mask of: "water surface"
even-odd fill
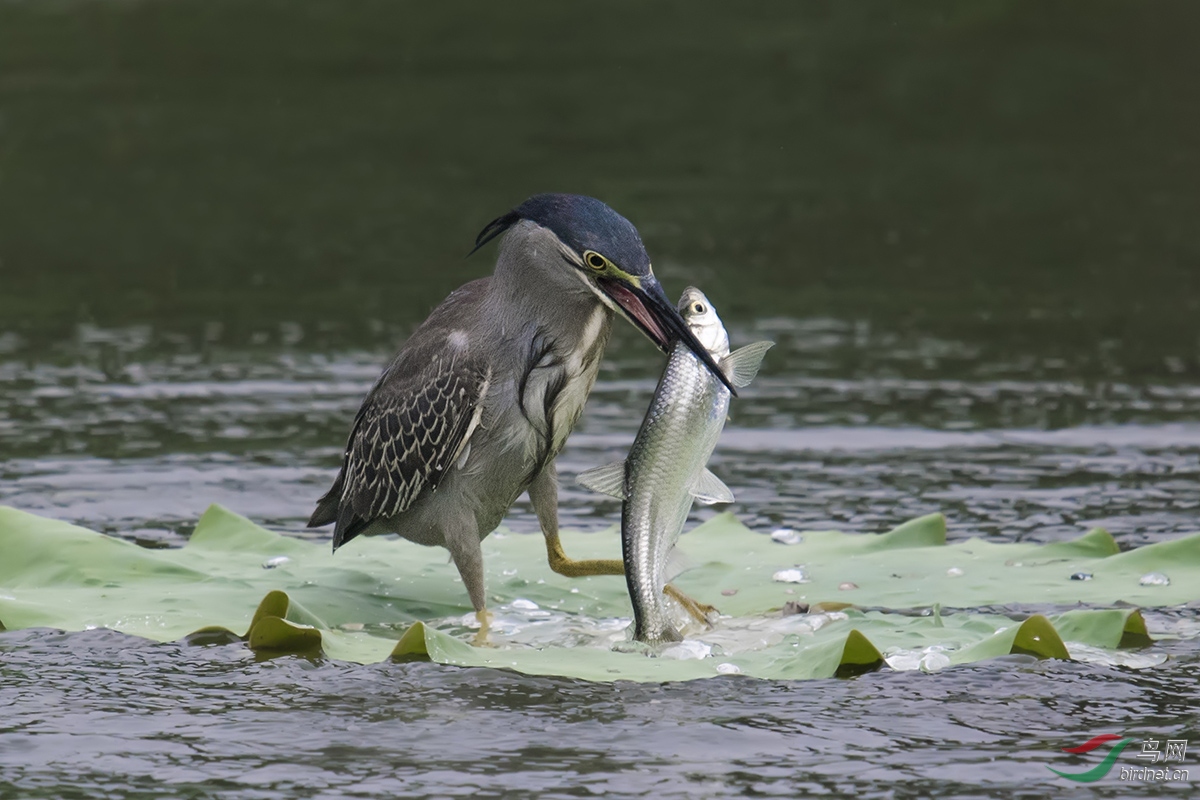
[[[736,343],[775,339],[761,376],[736,404],[712,466],[738,494],[737,515],[763,534],[779,527],[880,531],[931,510],[947,514],[951,537],[1049,543],[1104,525],[1126,549],[1200,529],[1200,349],[1196,334],[1200,158],[1193,88],[1199,15],[1194,4],[924,4],[764,3],[740,10],[700,4],[478,5],[105,1],[0,4],[0,502],[161,548],[182,545],[205,506],[216,501],[277,530],[323,540],[303,522],[332,479],[353,413],[393,349],[454,286],[489,272],[493,252],[462,259],[481,226],[536,190],[572,190],[602,197],[637,224],[671,295],[695,282],[716,302]],[[599,685],[423,664],[357,665],[289,658],[259,662],[243,649],[155,644],[104,631],[0,633],[0,795],[19,797],[661,796],[752,795],[1031,797],[1182,797],[1195,787],[1105,782],[1075,787],[1046,770],[1094,763],[1058,752],[1098,733],[1191,740],[1200,753],[1200,652],[1194,608],[1154,615],[1155,627],[1192,636],[1155,646],[1170,658],[1153,669],[1007,659],[928,675],[887,671],[846,680],[767,684],[733,677],[676,685]],[[597,532],[617,520],[616,504],[574,488],[573,475],[624,454],[648,401],[663,358],[627,326],[618,330],[584,417],[560,459],[562,525]],[[522,499],[506,524],[532,534],[537,522]]]

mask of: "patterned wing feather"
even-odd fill
[[[436,489],[444,474],[454,463],[478,422],[481,402],[487,390],[488,372],[469,360],[434,357],[425,369],[405,380],[384,380],[362,407],[346,453],[342,509],[351,508],[356,519],[349,522],[349,528],[334,540],[347,540],[372,521],[405,512],[423,491]]]

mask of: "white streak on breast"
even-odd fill
[[[568,377],[566,385],[556,400],[553,411],[556,439],[554,446],[556,451],[561,448],[579,416],[594,383],[596,366],[592,367],[592,375],[583,375],[585,358],[595,348],[606,319],[606,311],[602,306],[596,306],[582,329],[580,338],[565,362],[564,369]]]
[[[572,355],[573,361],[577,369],[583,357],[595,344],[605,320],[605,313],[603,308],[597,306],[593,311],[585,326],[581,336],[579,346]]]
[[[456,463],[460,470],[465,466],[467,457],[469,454],[471,437],[481,422],[482,415],[491,383],[492,372],[489,366],[485,376],[484,381],[479,393],[479,398],[471,419],[462,441],[450,460]],[[453,333],[462,333],[457,330]]]

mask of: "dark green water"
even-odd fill
[[[1200,337],[1200,103],[1200,6],[1190,3],[1040,3],[472,4],[47,1],[0,3],[0,501],[158,546],[179,544],[209,501],[296,534],[331,478],[354,410],[392,348],[456,285],[490,271],[492,251],[462,260],[482,225],[535,191],[572,191],[600,196],[638,225],[669,294],[695,282],[715,301],[738,343],[768,335],[779,343],[728,425],[713,466],[739,494],[735,512],[752,526],[881,530],[922,512],[945,511],[953,535],[1055,541],[1104,524],[1126,548],[1200,528]],[[848,680],[776,685],[731,679],[672,686],[599,686],[429,665],[353,666],[152,644],[101,631],[0,633],[0,797],[222,797],[708,795],[891,797],[1188,796],[1194,784],[1066,783],[1045,768],[1063,763],[1059,749],[1103,732],[1200,741],[1195,610],[1160,615],[1155,625],[1194,637],[1159,646],[1171,659],[1154,669],[1015,661],[928,674],[886,672]],[[564,525],[592,530],[612,523],[612,507],[571,486],[575,472],[619,457],[632,437],[662,362],[646,341],[619,330],[585,416],[561,460]],[[508,519],[520,531],[537,527],[523,500]]]

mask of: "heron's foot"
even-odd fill
[[[718,609],[711,605],[697,601],[684,593],[672,584],[667,584],[662,592],[675,600],[697,621],[709,626],[719,613]]]
[[[480,624],[480,627],[473,639],[472,644],[477,647],[491,647],[492,645],[489,640],[490,626],[492,617],[490,613],[485,609],[476,612],[476,618]]]
[[[561,543],[557,535],[546,537],[548,564],[554,572],[567,577],[580,577],[594,575],[624,575],[624,563],[618,559],[603,559],[575,560],[568,557],[563,550]]]

